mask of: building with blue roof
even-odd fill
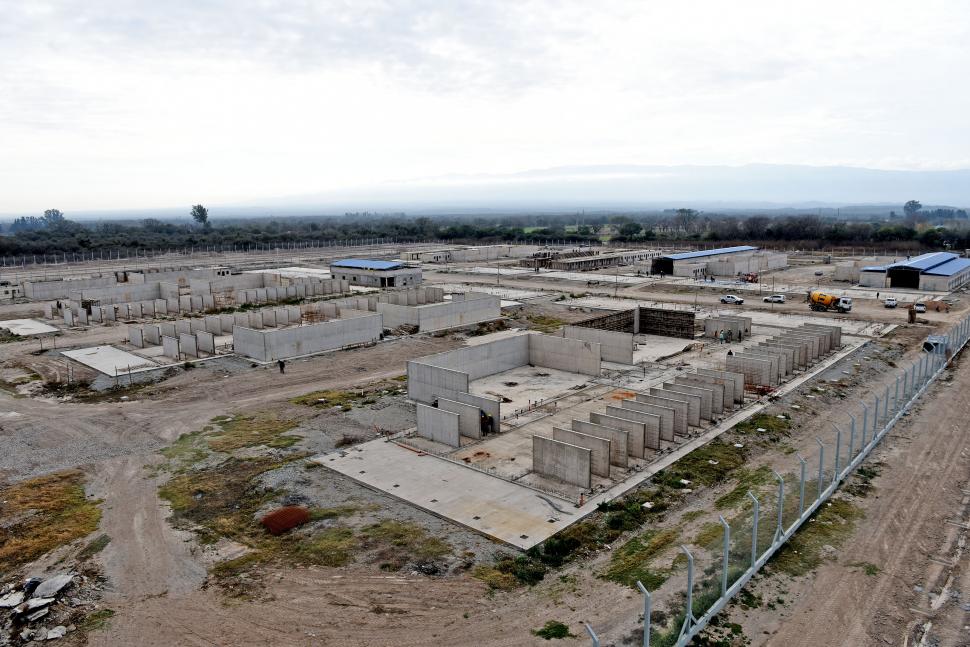
[[[706,276],[736,276],[740,274],[759,273],[769,270],[787,268],[787,254],[760,250],[757,246],[742,245],[670,254],[654,258],[651,264],[651,273],[699,278]]]
[[[331,262],[330,271],[333,278],[349,281],[351,285],[380,288],[386,288],[409,287],[419,285],[422,281],[422,269],[409,266],[399,261],[393,261],[370,259],[342,259]]]
[[[859,284],[864,286],[882,288],[915,289],[939,292],[950,292],[970,282],[970,260],[950,252],[931,252],[882,266],[869,266],[861,268]]]

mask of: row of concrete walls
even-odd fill
[[[367,313],[362,316],[295,327],[261,331],[248,329],[240,326],[233,328],[234,346],[237,353],[261,361],[272,361],[337,349],[349,346],[375,342],[380,339],[383,329],[381,315]]]
[[[573,419],[570,426],[573,431],[607,439],[610,443],[610,453],[609,460],[611,464],[625,468],[629,465],[628,457],[630,448],[630,432],[624,430],[590,422]],[[568,442],[568,440],[560,439]]]
[[[618,332],[578,326],[567,325],[562,328],[561,333],[563,337],[598,343],[600,345],[602,360],[629,365],[634,363],[633,357],[635,343],[633,333]]]
[[[460,415],[441,409],[417,403],[417,432],[419,436],[453,447],[460,447]]]
[[[674,441],[675,417],[675,410],[671,407],[661,405],[642,401],[634,399],[625,399],[620,402],[622,408],[627,409],[657,416],[659,420],[658,439],[671,442]],[[644,443],[646,447],[660,448],[654,447],[648,443]]]
[[[644,450],[647,445],[647,437],[659,436],[661,422],[659,416],[623,407],[607,406],[605,415],[618,419],[638,423],[638,427],[620,427],[626,429],[630,435],[630,441],[628,445],[628,454],[641,459],[646,455]]]
[[[635,402],[654,405],[660,407],[668,408],[673,412],[672,417],[673,430],[675,434],[685,435],[688,433],[689,415],[689,408],[687,402],[674,399],[669,394],[637,393],[634,397]]]
[[[640,456],[640,450],[636,442],[636,437],[644,438],[644,449],[659,449],[659,439],[654,443],[653,434],[647,432],[646,423],[597,412],[590,412],[589,417],[590,424],[607,427],[615,430],[627,432],[628,436],[627,447],[627,455]]]
[[[778,381],[777,372],[769,360],[753,357],[748,357],[741,354],[727,355],[725,364],[728,372],[742,373],[746,384],[769,386],[776,385]]]
[[[588,489],[591,485],[591,450],[545,437],[533,435],[533,471],[543,476],[550,477]]]

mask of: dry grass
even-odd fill
[[[618,550],[614,552],[605,575],[607,579],[633,587],[639,579],[649,590],[654,590],[664,583],[671,573],[668,568],[653,568],[651,563],[679,540],[679,528],[670,528],[662,530],[649,530],[641,535],[633,538]]]
[[[208,437],[208,445],[212,450],[220,452],[231,452],[235,450],[262,445],[269,448],[289,448],[300,440],[300,436],[282,435],[296,427],[298,422],[290,420],[281,420],[272,415],[262,414],[249,416],[238,416],[228,420],[220,419],[215,420],[221,431]]]
[[[52,550],[94,532],[97,528],[101,517],[100,501],[87,499],[84,492],[84,476],[79,470],[67,470],[20,482],[0,490],[0,553],[0,572],[8,572],[17,567],[31,562]]]

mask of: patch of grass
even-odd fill
[[[8,572],[21,565],[29,563],[56,548],[94,532],[97,528],[101,517],[100,501],[87,499],[84,490],[84,476],[79,470],[66,470],[20,482],[0,489],[0,501],[4,501],[0,514],[0,573]]]
[[[843,499],[831,499],[827,505],[823,505],[775,555],[770,562],[772,567],[792,576],[805,575],[823,562],[823,546],[838,548],[854,530],[856,522],[864,516],[860,508]]]
[[[544,333],[551,333],[557,331],[565,322],[557,318],[545,315],[528,315],[527,318],[534,329]]]
[[[472,573],[473,577],[482,581],[491,589],[496,590],[510,590],[515,588],[520,584],[513,574],[503,572],[492,566],[478,565]]]
[[[612,555],[609,567],[604,576],[608,579],[632,587],[636,586],[636,581],[640,581],[650,590],[656,589],[666,581],[670,574],[670,569],[652,568],[650,563],[678,540],[680,535],[679,528],[668,528],[661,530],[653,529],[631,539]]]
[[[880,475],[882,463],[875,463],[860,466],[853,473],[850,480],[844,487],[844,491],[854,496],[861,498],[866,497],[874,489],[873,480]]]
[[[260,537],[265,534],[254,520],[254,514],[263,504],[273,499],[278,493],[264,489],[255,481],[258,475],[281,466],[288,462],[269,458],[243,459],[233,457],[216,466],[175,476],[159,489],[159,496],[170,503],[176,523],[189,523],[195,526],[203,543],[213,543],[221,537],[226,537],[250,546],[255,545],[251,537]]]
[[[207,441],[210,448],[215,451],[228,452],[248,447],[263,446],[270,448],[286,448],[290,447],[299,441],[302,437],[283,434],[297,426],[297,422],[290,420],[280,420],[270,415],[253,415],[251,416],[237,416],[229,420],[221,420],[216,423],[220,428],[220,432],[209,436]]]
[[[715,521],[703,525],[694,538],[692,543],[697,546],[706,547],[712,546],[722,541],[724,533],[723,525]]]
[[[324,390],[313,392],[300,396],[291,399],[290,402],[294,404],[323,408],[339,407],[345,411],[351,410],[356,402],[367,397],[367,390]]]
[[[702,510],[695,510],[684,513],[681,518],[683,522],[688,522],[692,521],[701,517],[706,513]]]
[[[300,559],[304,559],[323,566],[338,567],[346,565],[354,560],[354,552],[359,546],[359,540],[349,528],[337,527],[339,528],[330,528],[314,534],[312,538],[302,541],[295,547],[294,555]]]
[[[114,609],[106,608],[97,611],[85,617],[78,626],[80,630],[86,632],[104,629],[109,624],[110,620],[115,614]]]
[[[102,534],[87,544],[78,554],[78,559],[82,561],[93,557],[101,552],[109,544],[111,540],[109,536],[105,534]]]
[[[361,534],[369,547],[379,548],[380,558],[387,564],[393,565],[399,564],[398,569],[409,561],[420,563],[442,558],[451,552],[451,546],[439,538],[430,536],[422,526],[393,520],[385,520],[363,528]]]
[[[734,508],[747,500],[747,491],[756,493],[758,488],[774,480],[770,466],[761,466],[752,470],[742,467],[736,471],[737,485],[732,490],[715,500],[715,507],[720,510]]]
[[[743,464],[746,456],[746,450],[719,440],[715,440],[697,449],[654,476],[654,482],[674,489],[695,488],[699,485],[712,486],[723,482]],[[683,485],[680,480],[689,480],[691,485]]]
[[[777,442],[789,436],[791,421],[787,414],[782,414],[784,419],[771,414],[759,413],[733,427],[735,432],[742,435],[754,436],[762,441]],[[766,430],[763,432],[756,431],[760,428]]]
[[[858,568],[862,569],[864,573],[868,576],[874,576],[878,574],[882,570],[877,566],[869,562],[855,562],[848,565],[852,568]]]
[[[541,629],[532,630],[532,634],[538,637],[544,638],[546,640],[557,639],[573,638],[578,637],[571,633],[568,626],[561,622],[554,620],[549,620]]]
[[[348,505],[325,508],[312,508],[310,511],[310,521],[316,521],[334,519],[353,515],[361,509],[356,506]]]
[[[179,472],[183,471],[190,466],[202,461],[209,455],[208,449],[204,444],[203,432],[199,431],[182,435],[171,445],[161,450],[161,454],[169,460],[169,464],[162,468],[170,471]]]

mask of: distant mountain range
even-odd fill
[[[754,164],[741,166],[654,166],[626,165],[561,167],[506,174],[446,176],[387,183],[364,187],[228,204],[208,204],[212,218],[342,214],[346,212],[405,212],[411,215],[430,214],[557,212],[632,210],[650,211],[686,207],[710,211],[761,210],[766,212],[815,211],[827,212],[839,208],[842,215],[900,211],[904,201],[918,199],[925,206],[970,207],[970,170],[930,171],[894,171],[850,167]],[[66,204],[65,209],[72,218],[102,218],[187,217],[187,208],[72,212]]]
[[[262,207],[279,213],[288,210],[322,209],[339,211],[394,210],[407,212],[541,210],[659,209],[686,206],[709,209],[759,209],[839,207],[854,205],[882,205],[899,207],[909,199],[918,199],[925,205],[970,206],[970,170],[936,171],[893,171],[846,167],[820,167],[789,165],[699,166],[616,166],[571,166],[499,175],[449,176],[383,184],[370,187],[295,196],[237,206],[242,207]]]

